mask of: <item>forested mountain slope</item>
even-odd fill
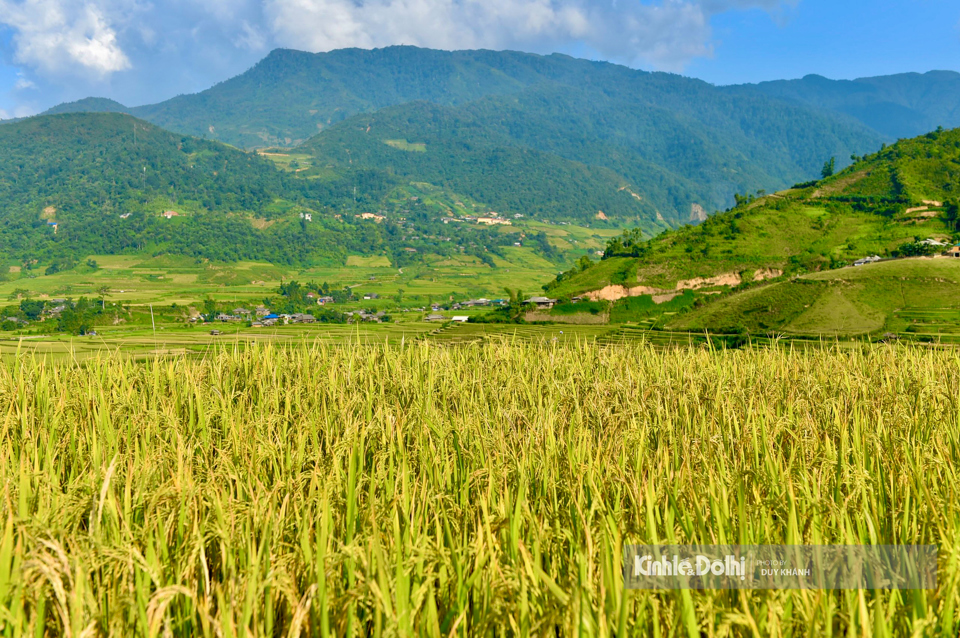
[[[420,102],[387,108],[372,114],[356,116],[317,135],[301,148],[329,166],[366,166],[389,169],[406,178],[446,184],[510,211],[538,213],[550,208],[579,206],[568,214],[590,216],[600,210],[622,221],[639,205],[649,231],[657,219],[673,225],[701,219],[703,214],[729,206],[735,193],[778,188],[817,173],[825,158],[863,146],[880,147],[880,139],[856,124],[841,123],[805,109],[783,105],[772,111],[764,100],[751,97],[703,100],[704,83],[688,84],[689,94],[668,82],[658,89],[657,105],[635,97],[643,92],[641,86],[617,85],[617,89],[601,90],[603,78],[594,78],[579,88],[544,82],[507,96],[490,96],[454,108]],[[566,179],[554,167],[557,157],[588,166],[592,177],[610,181],[612,187],[582,188],[582,178]],[[419,153],[404,152],[391,145],[396,139],[420,144]],[[525,198],[522,193],[537,189],[540,184],[543,195]],[[645,80],[666,80],[669,76],[647,76]]]
[[[940,126],[951,128],[960,126],[960,73],[949,71],[934,71],[926,73],[910,73],[851,80],[832,80],[816,75],[810,75],[798,80],[785,80],[727,88],[732,93],[759,93],[772,97],[846,114],[853,117],[882,134],[894,139],[915,137]]]
[[[80,259],[83,255],[141,251],[173,252],[210,259],[256,259],[284,263],[333,255],[382,249],[383,242],[318,216],[317,222],[307,226],[285,221],[300,208],[348,198],[353,184],[322,183],[291,179],[261,157],[216,143],[173,134],[127,115],[106,113],[78,113],[35,117],[0,127],[0,244],[0,257],[25,262]]]

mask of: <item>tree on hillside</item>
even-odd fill
[[[946,203],[946,209],[944,217],[946,222],[956,231],[960,231],[960,201],[954,200]]]
[[[834,175],[836,166],[836,158],[831,156],[831,159],[825,163],[822,169],[821,174],[824,179]]]
[[[503,288],[509,299],[506,311],[511,321],[519,321],[524,311],[523,302],[523,294],[520,289]]]
[[[98,296],[101,302],[102,309],[105,309],[105,299],[109,294],[110,290],[109,286],[104,285],[99,287],[97,291]]]

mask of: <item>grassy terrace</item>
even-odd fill
[[[960,461],[960,367],[955,352],[893,345],[802,351],[777,347],[728,352],[699,348],[656,349],[640,343],[558,346],[532,338],[441,347],[427,340],[397,347],[341,348],[322,341],[282,348],[262,339],[249,348],[214,351],[208,357],[162,356],[144,362],[103,354],[85,364],[25,356],[0,364],[0,470],[0,624],[2,635],[291,636],[659,635],[664,636],[956,635],[960,611],[960,518],[955,507]],[[621,546],[630,543],[726,543],[750,544],[939,544],[939,586],[927,592],[827,591],[628,592],[622,588]],[[587,336],[587,328],[564,328],[564,337]]]
[[[141,327],[100,329],[96,336],[75,336],[60,334],[0,336],[0,359],[47,357],[57,360],[84,361],[117,353],[137,359],[147,359],[175,355],[207,357],[226,351],[241,351],[269,345],[286,349],[317,345],[380,345],[399,346],[405,343],[458,344],[503,343],[507,344],[631,346],[646,345],[659,348],[707,346],[717,349],[739,348],[751,345],[764,347],[779,342],[797,348],[859,348],[865,341],[838,340],[834,336],[758,335],[747,336],[729,333],[692,332],[651,329],[652,320],[643,323],[622,325],[571,325],[463,324],[441,325],[411,321],[392,324],[326,325],[247,328],[229,324],[209,324],[190,329],[163,326],[155,332]],[[942,313],[904,313],[898,317],[906,327],[900,338],[905,343],[918,343],[929,346],[955,347],[960,344],[960,315],[946,311]],[[220,335],[211,335],[211,328],[221,331]]]

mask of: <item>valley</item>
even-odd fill
[[[960,621],[960,519],[956,505],[960,440],[960,73],[937,71],[835,80],[805,72],[819,64],[848,78],[858,69],[909,69],[913,60],[896,47],[905,32],[929,33],[919,14],[955,17],[937,4],[769,2],[423,2],[111,3],[0,2],[0,116],[39,113],[0,124],[0,637],[565,637],[956,636]],[[449,51],[387,44],[408,41],[569,51],[630,64],[491,49]],[[955,57],[943,29],[914,48]],[[732,85],[637,68],[710,71]],[[10,97],[48,101],[6,111]],[[662,555],[646,581],[640,566]]]

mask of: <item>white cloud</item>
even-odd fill
[[[130,67],[130,61],[118,44],[116,31],[101,6],[79,0],[0,0],[0,21],[12,29],[16,62],[29,68],[34,68],[46,73],[60,74],[79,70],[101,77]]]
[[[240,25],[240,32],[234,39],[234,44],[239,47],[254,51],[263,51],[267,46],[267,38],[259,29],[251,25],[247,20],[243,20]]]
[[[37,113],[36,109],[26,105],[19,105],[11,111],[4,109],[0,109],[0,120],[28,117]]]
[[[14,90],[20,91],[21,90],[36,89],[37,85],[31,80],[25,77],[23,73],[21,72],[17,74],[17,79],[14,85]]]

